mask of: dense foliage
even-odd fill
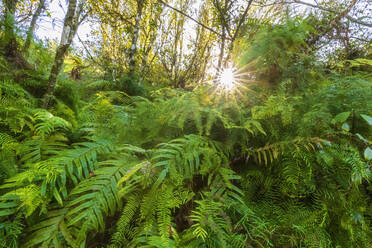
[[[71,55],[65,60],[64,70],[58,77],[51,106],[42,105],[50,82],[48,73],[54,56],[50,45],[33,42],[25,58],[34,68],[17,68],[8,59],[4,48],[6,33],[2,31],[0,66],[0,247],[201,247],[372,247],[372,61],[370,45],[353,44],[360,57],[340,56],[322,60],[314,47],[317,26],[323,21],[313,16],[298,19],[287,16],[281,24],[250,23],[253,32],[238,40],[235,49],[241,49],[234,57],[245,70],[240,88],[229,92],[216,90],[216,85],[191,82],[189,87],[173,83],[170,78],[161,82],[151,81],[151,77],[141,77],[141,72],[123,71],[113,80],[111,66],[92,64],[91,60]],[[165,77],[162,70],[153,65],[151,73],[160,72],[153,80]],[[83,72],[80,80],[70,74],[78,66]],[[24,38],[17,36],[18,43],[23,44]],[[198,73],[190,79],[201,79]]]

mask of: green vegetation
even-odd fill
[[[287,12],[284,18],[269,8],[279,21],[274,23],[272,17],[259,20],[248,14],[240,31],[227,48],[220,62],[231,59],[244,70],[243,78],[233,91],[219,91],[216,85],[201,82],[207,77],[205,48],[192,44],[197,57],[187,56],[176,62],[184,65],[170,73],[160,57],[145,65],[138,62],[147,49],[118,53],[117,60],[112,59],[113,52],[103,48],[91,57],[78,56],[80,50],[66,47],[66,57],[56,58],[63,45],[32,41],[27,51],[7,52],[6,48],[15,35],[17,50],[26,41],[21,31],[10,32],[9,16],[16,15],[8,10],[3,21],[0,51],[0,247],[111,247],[203,248],[288,247],[372,247],[372,47],[370,42],[351,42],[323,57],[319,44],[333,41],[328,35],[345,24],[342,20],[348,13],[330,12],[323,16],[290,17]],[[138,1],[144,21],[154,21],[163,9],[155,1]],[[208,1],[199,17],[207,27],[206,13],[223,14],[225,10],[213,9],[217,1]],[[89,3],[91,16],[110,19],[108,9],[97,11],[95,3]],[[61,58],[64,63],[51,90],[53,69]],[[198,30],[201,45],[208,44],[207,30]],[[225,32],[224,20],[219,19],[217,24]],[[121,46],[113,35],[108,42]],[[178,37],[174,44],[182,43],[182,37]],[[168,53],[179,54],[178,47]],[[179,21],[185,18],[172,12]],[[112,33],[120,31],[111,26]],[[139,40],[153,38],[140,36]],[[132,62],[134,52],[138,58]],[[155,32],[152,26],[146,31]]]

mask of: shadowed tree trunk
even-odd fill
[[[15,22],[14,17],[18,0],[3,0],[4,6],[5,7],[4,12],[4,41],[5,45],[4,47],[6,60],[16,68],[30,69],[31,67],[19,52],[15,29]]]
[[[23,49],[23,50],[27,55],[29,47],[31,43],[31,41],[34,35],[34,33],[36,26],[37,21],[41,13],[45,7],[45,0],[40,0],[40,1],[36,10],[32,17],[32,19],[29,27],[27,33],[27,35]]]
[[[3,15],[4,17],[4,28],[5,33],[4,35],[5,45],[6,43],[5,48],[12,48],[16,47],[16,37],[14,29],[14,22],[15,22],[14,18],[16,7],[18,0],[3,0],[4,7],[5,7]],[[13,49],[11,50],[6,49],[6,56],[13,52]]]
[[[48,81],[48,86],[47,91],[44,97],[44,103],[43,108],[49,108],[53,96],[56,83],[57,77],[62,67],[64,60],[65,55],[72,42],[74,36],[76,32],[78,27],[82,20],[79,20],[80,14],[81,14],[84,1],[81,1],[79,5],[77,5],[77,0],[69,0],[68,10],[67,10],[64,21],[64,25],[59,46],[57,48],[55,57],[54,61]]]

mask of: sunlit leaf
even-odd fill
[[[352,112],[343,112],[339,114],[334,117],[331,122],[332,122],[332,124],[342,123],[346,121],[349,117],[351,113]]]
[[[342,128],[343,130],[348,132],[349,130],[350,132],[350,127],[348,123],[346,121],[344,124],[343,122]]]
[[[364,155],[365,159],[370,160],[372,160],[372,149],[369,147],[367,147],[364,152]]]
[[[361,117],[365,120],[366,120],[368,124],[372,126],[372,117],[371,117],[367,115],[361,114]]]

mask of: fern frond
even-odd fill
[[[131,232],[129,226],[132,219],[135,215],[136,211],[137,212],[140,205],[139,196],[136,194],[132,194],[126,199],[126,203],[124,208],[123,209],[120,217],[117,223],[116,224],[116,231],[113,235],[111,241],[111,247],[121,247],[125,244],[129,237],[130,238],[134,238],[130,236]]]
[[[84,179],[89,177],[91,172],[93,172],[97,167],[97,157],[98,155],[111,152],[113,148],[111,143],[103,140],[96,140],[96,142],[85,142],[74,144],[75,149],[66,149],[47,159],[32,164],[28,164],[28,170],[20,173],[11,178],[7,179],[5,184],[0,187],[3,188],[15,188],[24,187],[30,183],[38,183],[40,185],[40,196],[43,197],[47,195],[53,196],[61,206],[63,203],[63,199],[67,199],[68,192],[67,189],[67,184],[70,182],[76,184]],[[34,152],[30,153],[26,156],[32,161],[34,159],[39,160],[39,148]],[[54,150],[49,150],[50,152]]]
[[[193,231],[196,237],[206,240],[212,235],[216,235],[221,243],[221,247],[226,247],[226,241],[232,229],[228,222],[225,218],[227,215],[223,211],[223,204],[220,202],[214,201],[210,199],[202,199],[204,200],[195,201],[198,205],[190,217],[193,222],[195,222],[192,227],[194,231]]]
[[[279,156],[284,154],[288,149],[304,149],[308,151],[316,151],[317,147],[321,147],[325,144],[329,144],[330,142],[326,140],[319,138],[297,138],[290,141],[285,141],[272,144],[268,144],[263,147],[259,148],[251,148],[247,150],[248,157],[253,156],[255,160],[259,163],[263,163],[266,165],[275,161]]]
[[[38,223],[35,224],[26,230],[30,234],[25,238],[23,247],[27,248],[31,248],[37,246],[47,247],[51,245],[56,247],[60,246],[64,243],[60,236],[60,227],[63,226],[64,220],[65,215],[68,209],[59,209],[53,210],[48,212],[46,216]]]
[[[18,241],[23,231],[24,225],[22,221],[22,216],[20,215],[16,215],[14,219],[5,221],[1,220],[1,216],[0,218],[1,222],[0,227],[0,247],[3,248],[18,248],[19,246],[19,241]]]
[[[207,173],[211,166],[226,162],[227,158],[218,143],[212,142],[208,139],[197,135],[188,135],[183,138],[175,139],[168,143],[159,144],[157,151],[156,149],[152,158],[154,168],[158,167],[162,168],[162,172],[159,177],[160,181],[155,185],[159,185],[166,175],[169,173],[170,178],[176,182],[182,179],[191,179],[193,175]],[[203,157],[203,162],[201,158],[201,157]]]
[[[71,126],[72,125],[62,118],[55,116],[49,112],[45,110],[39,110],[34,114],[34,118],[36,123],[35,128],[35,134],[44,138],[48,136],[52,133],[58,130],[66,130],[70,128]]]
[[[67,220],[66,222],[68,229],[72,228],[78,232],[73,235],[76,236],[76,242],[84,244],[87,236],[90,231],[103,231],[105,226],[104,217],[111,216],[122,207],[122,201],[119,197],[118,191],[123,187],[118,183],[120,179],[126,176],[130,170],[131,164],[124,160],[114,160],[109,161],[101,162],[100,168],[94,171],[93,175],[79,184],[71,191],[70,200],[67,206],[69,210],[66,215]]]

